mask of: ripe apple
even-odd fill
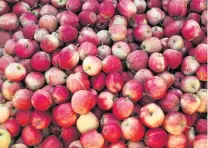
[[[18,110],[16,114],[16,119],[18,123],[19,124],[23,127],[27,126],[30,122],[31,120],[32,111],[30,110]]]
[[[145,81],[150,78],[154,76],[152,72],[148,69],[142,69],[144,68],[140,69],[139,72],[138,70],[134,77],[134,79],[142,83],[143,85]]]
[[[3,123],[7,121],[10,115],[10,111],[8,107],[7,108],[4,104],[0,104],[0,110],[2,114],[2,116],[0,118],[0,123]]]
[[[122,134],[120,125],[114,124],[111,124],[103,126],[102,130],[102,134],[105,140],[109,141],[110,142],[114,142],[118,141]]]
[[[6,130],[4,129],[0,129],[0,136],[1,134],[0,139],[0,147],[4,148],[2,147],[6,148],[9,147],[11,141],[11,137],[10,133]]]
[[[148,38],[152,36],[152,31],[150,26],[146,24],[141,24],[137,25],[134,29],[133,34],[134,39],[139,42],[141,42]]]
[[[114,43],[112,47],[112,54],[117,57],[121,60],[125,60],[129,53],[130,53],[130,49],[129,45],[125,42],[124,41],[120,41],[115,43]]]
[[[46,29],[49,33],[51,33],[55,31],[56,31],[58,24],[58,20],[55,16],[51,15],[43,15],[39,20],[39,27],[42,28]]]
[[[200,100],[200,104],[197,110],[197,112],[202,113],[207,113],[207,104],[208,100],[207,97],[208,99],[207,94],[207,89],[199,89],[197,92],[197,96],[198,96]]]
[[[13,13],[8,13],[1,15],[0,20],[0,28],[7,31],[12,31],[16,30],[19,26],[19,23],[17,15],[16,15]],[[7,23],[4,22],[7,22],[8,18],[11,20]]]
[[[202,134],[206,134],[207,130],[207,120],[205,119],[199,119],[196,123],[195,128],[197,133]]]
[[[54,135],[51,135],[49,136],[45,139],[44,140],[41,144],[41,147],[49,147],[54,148],[52,147],[56,148],[55,147],[59,148],[63,148],[63,146],[62,142],[58,139],[59,138]]]
[[[122,65],[121,61],[118,57],[111,55],[107,55],[109,56],[106,56],[102,62],[102,70],[107,74],[114,72],[117,72],[121,70]],[[115,64],[110,64],[113,63]]]
[[[26,86],[31,90],[37,90],[41,88],[45,83],[45,78],[43,74],[39,72],[32,72],[28,74],[25,79]]]
[[[90,80],[91,84],[91,87],[96,90],[99,91],[100,91],[105,87],[105,83],[106,75],[102,72],[101,71],[98,75],[94,76],[92,76]]]
[[[126,148],[126,143],[125,145],[124,141],[120,140],[117,141],[112,143],[107,147],[110,148],[119,148],[117,147],[122,148]]]
[[[181,71],[186,75],[191,75],[195,73],[197,69],[200,65],[196,59],[194,57],[190,56],[186,56],[183,60],[181,66]]]
[[[97,102],[98,107],[103,110],[110,110],[112,107],[114,103],[114,100],[115,96],[112,92],[104,91],[100,93],[96,100]]]
[[[137,8],[133,1],[129,0],[123,0],[119,1],[119,2],[117,6],[118,11],[120,14],[128,19],[129,19],[135,15],[137,11]]]
[[[150,54],[156,52],[160,52],[162,50],[162,46],[161,42],[158,38],[154,37],[149,37],[147,38],[141,43],[140,48]]]
[[[196,78],[198,77],[192,76],[187,76],[183,78],[181,82],[181,87],[180,85],[181,89],[182,90],[187,93],[196,93],[200,88],[200,81]]]
[[[125,39],[127,35],[127,29],[125,25],[119,24],[113,24],[109,27],[109,31],[111,39],[116,42],[118,41],[122,41],[125,40]]]
[[[202,147],[207,147],[208,146],[207,139],[207,135],[205,134],[201,134],[197,135],[194,139],[193,144],[193,148]]]
[[[174,135],[170,134],[168,135],[167,146],[166,144],[167,148],[176,148],[174,147],[181,148],[186,148],[187,144],[187,140],[186,136],[182,133],[178,135]]]

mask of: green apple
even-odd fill
[[[11,141],[11,137],[10,133],[6,130],[4,129],[0,129],[0,148],[9,148],[10,143]]]

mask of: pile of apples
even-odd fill
[[[208,23],[207,0],[0,0],[0,148],[110,148],[207,148],[207,102],[208,98],[207,83],[208,77],[207,64],[208,44],[207,31]]]

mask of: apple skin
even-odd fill
[[[89,42],[85,41],[87,42],[82,42],[77,51],[78,51],[80,59],[83,61],[87,56],[94,55],[95,56],[96,55],[98,51],[97,47],[93,43]]]
[[[180,106],[179,97],[172,93],[168,92],[167,93],[164,98],[158,101],[158,105],[161,107],[164,112],[166,112],[179,111]]]
[[[108,30],[99,30],[101,31],[97,32],[97,35],[99,38],[101,44],[100,48],[101,47],[104,45],[111,45],[112,41],[111,42],[110,36],[108,32]]]
[[[142,139],[145,133],[145,128],[143,124],[142,124],[140,120],[135,117],[130,117],[126,119],[121,123],[121,128],[122,134],[124,138],[124,139],[133,141],[137,141]]]
[[[143,84],[144,84],[145,81],[150,78],[154,76],[152,72],[148,69],[143,68],[138,71],[137,72],[134,77],[134,79],[138,81]]]
[[[58,48],[59,44],[59,41],[55,36],[47,34],[47,35],[44,36],[40,43],[40,46],[42,50],[48,53],[50,53],[54,51]]]
[[[22,26],[24,26],[28,24],[33,24],[31,23],[37,24],[38,23],[38,19],[37,18],[33,13],[29,12],[26,12],[22,14],[19,18],[19,20]]]
[[[125,60],[129,53],[130,53],[130,49],[129,45],[125,42],[124,41],[120,41],[115,43],[114,43],[112,47],[112,54],[117,57],[121,60]]]
[[[81,144],[86,148],[101,148],[104,144],[104,139],[102,135],[102,134],[99,133],[95,130],[91,130],[93,131],[89,131],[83,134],[82,135],[80,139]],[[96,139],[96,141],[92,140],[89,139]]]
[[[110,21],[108,26],[110,27],[111,26],[114,24],[118,24],[123,25],[127,27],[127,21],[125,17],[120,15],[114,15],[112,19]]]
[[[0,147],[3,147],[1,148],[5,147],[5,148],[9,147],[11,141],[11,137],[10,133],[6,130],[4,129],[0,129],[0,135],[1,133],[0,142]]]
[[[111,73],[108,75],[107,75],[105,83],[106,86],[111,92],[116,93],[122,90],[124,83],[124,82],[123,78],[121,74],[116,72],[117,73]]]
[[[0,20],[1,24],[0,22],[0,28],[6,31],[12,31],[16,30],[19,26],[19,24],[18,17],[13,13],[7,13],[2,15],[1,14]],[[9,17],[10,21],[7,23],[5,23]]]
[[[14,118],[10,118],[4,123],[5,125],[5,129],[10,133],[11,137],[17,137],[19,135],[21,128],[16,119]]]
[[[146,145],[153,148],[164,147],[166,146],[168,138],[168,134],[161,128],[152,128],[154,129],[150,129],[146,132],[145,136],[144,141]]]
[[[208,81],[208,76],[207,69],[207,65],[205,64],[201,64],[203,65],[200,65],[196,71],[196,75],[197,77],[200,81],[204,81],[204,82]]]
[[[164,37],[164,32],[163,28],[158,26],[154,26],[153,28],[152,26],[152,36],[155,37],[159,38],[160,39]]]
[[[49,4],[47,4],[43,5],[40,9],[40,15],[42,16],[47,15],[51,15],[56,16],[58,14],[58,10],[53,6]]]
[[[148,38],[152,36],[152,30],[150,26],[146,24],[139,24],[134,28],[133,32],[133,36],[136,41],[141,42]]]
[[[112,143],[107,147],[110,148],[119,148],[117,147],[122,148],[126,148],[126,143],[125,145],[124,141],[120,140],[117,141]]]
[[[109,74],[113,72],[117,72],[121,70],[122,65],[121,61],[118,57],[111,55],[107,55],[109,56],[106,56],[104,60],[102,62],[102,70],[107,74]],[[110,64],[113,63],[115,64]]]
[[[195,38],[199,36],[200,32],[200,27],[198,23],[194,20],[187,20],[183,23],[181,31],[183,38],[187,40],[187,41],[191,41],[195,39]]]
[[[157,76],[153,76],[155,77],[152,77],[148,79],[147,80],[144,84],[144,89],[147,95],[148,96],[153,99],[156,100],[162,99],[165,95],[167,90],[167,85],[164,79],[161,78]]]
[[[32,104],[34,108],[40,111],[44,111],[48,110],[51,106],[53,102],[52,101],[52,96],[46,91],[42,89],[38,89],[40,90],[35,91],[31,99]]]
[[[204,0],[194,0],[190,2],[190,9],[191,11],[201,13],[202,11],[206,9],[206,1]]]
[[[60,104],[67,101],[68,100],[70,96],[69,91],[70,90],[66,89],[68,88],[62,85],[59,85],[55,86],[55,87],[52,93],[52,97],[55,103]]]
[[[78,64],[79,60],[79,55],[77,51],[76,50],[72,50],[68,47],[70,46],[64,48],[60,51],[59,56],[59,57],[63,57],[62,58],[58,58],[58,60],[60,68],[67,70],[71,70],[73,68]]]
[[[78,148],[83,148],[82,144],[81,144],[80,140],[76,140],[72,142],[69,146],[69,148],[75,148],[73,147]]]
[[[16,117],[15,117],[19,125],[21,125],[23,127],[27,126],[30,122],[31,118],[32,112],[31,110],[18,110],[16,114]]]
[[[22,131],[21,140],[22,138],[23,143],[27,145],[27,146],[31,146],[40,144],[43,138],[43,134],[42,131],[36,129],[29,125],[25,127]],[[27,136],[30,135],[32,136]]]
[[[133,1],[129,0],[123,0],[119,1],[119,2],[117,6],[118,11],[120,14],[128,19],[129,19],[135,15],[137,11],[137,8]]]
[[[5,104],[0,104],[0,111],[3,113],[0,119],[0,123],[3,123],[7,121],[10,115],[10,111],[9,108],[4,105]]]
[[[91,11],[97,14],[98,12],[99,6],[99,2],[98,1],[90,0],[85,2],[84,2],[82,6],[82,10],[87,11]]]
[[[36,30],[34,35],[34,39],[38,42],[41,42],[45,36],[49,34],[49,32],[44,28],[40,28]]]
[[[172,0],[174,1],[170,1],[170,2],[167,9],[168,10],[168,14],[171,16],[176,17],[184,17],[186,15],[187,11],[187,5],[185,0]]]
[[[54,135],[51,135],[49,136],[45,139],[44,140],[41,144],[41,146],[42,148],[46,147],[57,148],[63,148],[63,143],[62,145],[61,141],[58,139],[59,138]]]
[[[24,144],[15,144],[11,147],[14,148],[29,148]]]
[[[99,13],[101,17],[105,19],[109,19],[113,17],[115,12],[115,7],[114,7],[112,2],[105,1],[103,2],[99,5]]]
[[[185,95],[184,93],[180,99],[181,108],[183,112],[190,115],[196,112],[200,104],[200,100],[198,96],[194,94],[190,93],[185,93]]]
[[[34,90],[32,91],[40,89],[45,83],[45,79],[43,74],[39,72],[32,72],[28,74],[25,79],[26,86],[31,90]]]
[[[54,107],[52,110],[52,117],[55,122],[60,126],[62,127],[66,127],[71,126],[75,124],[77,119],[77,115],[73,110],[71,104],[72,103],[66,102]],[[71,116],[70,117],[70,118],[67,117]]]
[[[151,37],[147,38],[141,43],[140,48],[150,54],[156,52],[160,52],[162,50],[162,46],[161,42],[158,38],[154,37]]]
[[[208,51],[208,47],[207,49],[206,44],[202,43],[201,43],[197,45],[195,52],[195,56],[198,62],[202,63],[206,63],[208,59],[207,55],[206,54]]]
[[[50,116],[49,112],[46,112],[35,110],[32,112],[31,119],[30,123],[33,128],[38,129],[40,130],[46,128],[50,125],[51,121],[51,114]]]
[[[183,114],[179,112],[170,112],[166,114],[165,119],[163,125],[166,131],[171,134],[175,135],[179,135],[185,130],[187,123],[186,117]]]
[[[100,41],[98,35],[97,36],[96,32],[94,32],[92,28],[88,27],[84,27],[84,29],[83,27],[79,34],[78,39],[77,39],[79,44],[80,44],[87,41],[88,42],[90,42],[96,45],[97,47],[100,43]]]
[[[72,26],[68,25],[64,25],[66,26],[60,26],[58,29],[58,34],[59,40],[63,41],[64,42],[71,42],[77,39],[78,35],[78,30]]]
[[[27,110],[32,108],[32,106],[31,99],[33,95],[33,92],[28,89],[21,89],[17,91],[14,96],[12,100],[12,102],[15,108],[19,109],[20,110]]]
[[[3,1],[0,2],[1,7],[0,14],[1,15],[8,13],[10,11],[10,7],[7,2]]]
[[[96,97],[90,92],[86,90],[80,90],[76,92],[75,92],[72,97],[71,100],[72,109],[78,114],[85,114],[89,112],[94,106],[95,103],[96,105]]]
[[[168,66],[166,58],[162,55],[164,54],[158,53],[152,53],[149,58],[148,63],[150,69],[155,72],[159,73],[164,72],[165,69],[167,69],[167,65]]]
[[[56,31],[56,30],[58,26],[58,20],[55,16],[51,15],[43,15],[39,20],[39,27],[42,28],[46,29],[49,33],[51,33],[55,31]]]
[[[154,103],[149,103],[151,104],[148,104],[142,107],[140,111],[140,115],[139,116],[142,123],[146,126],[150,128],[154,128],[158,127],[162,125],[165,117],[164,114],[162,110],[158,105]]]
[[[197,77],[193,76],[187,76],[183,78],[181,82],[181,87],[180,85],[181,90],[182,90],[187,93],[196,93],[200,88],[200,84],[201,86],[199,79],[198,81]]]
[[[100,91],[105,87],[105,83],[106,75],[102,72],[101,71],[98,75],[94,76],[93,75],[90,79],[91,85],[92,88],[98,91]]]
[[[81,14],[80,12],[78,16],[80,24],[83,26],[89,26],[87,25],[92,26],[96,23],[97,19],[96,13],[93,12],[88,10],[82,10]]]
[[[22,84],[18,82],[14,82],[7,80],[5,80],[2,86],[2,93],[5,99],[8,100],[12,100],[13,98],[13,97],[18,90],[23,88]]]
[[[125,84],[123,88],[122,93],[124,97],[128,97],[131,101],[136,102],[142,97],[143,93],[143,87],[141,83],[136,80],[131,80],[129,81]]]
[[[71,126],[71,127],[62,128],[61,131],[61,137],[63,140],[71,142],[79,138],[80,136],[80,134],[78,130],[75,126]]]
[[[100,93],[96,100],[98,107],[103,110],[109,110],[112,108],[114,101],[113,103],[115,96],[113,93],[106,91],[104,91]]]
[[[181,72],[176,72],[174,75],[175,79],[174,83],[174,87],[179,88],[181,87],[181,83],[182,79],[186,76]]]
[[[122,134],[120,125],[114,124],[111,124],[103,126],[102,130],[102,134],[105,140],[109,141],[110,142],[114,142],[118,141]]]
[[[164,33],[166,37],[170,37],[174,35],[179,35],[181,30],[182,25],[180,21],[172,21],[170,22],[166,25],[164,29]],[[165,20],[166,19],[164,19],[163,24]]]
[[[80,11],[80,10],[82,6],[82,1],[80,0],[68,0],[66,3],[66,9],[67,9],[73,12],[77,12]]]
[[[164,51],[163,55],[167,61],[168,67],[172,68],[170,69],[175,69],[182,63],[183,57],[182,53],[179,51],[172,49],[168,49]]]
[[[69,77],[67,79],[67,88],[73,93],[77,92],[76,91],[85,89],[86,90],[90,88],[90,82],[88,78],[87,74],[79,72],[77,72],[77,73],[69,75]]]
[[[121,41],[125,40],[125,39],[127,36],[127,29],[125,25],[119,24],[114,24],[110,26],[109,29],[110,36],[113,41],[118,42],[116,41]]]
[[[201,134],[197,135],[194,139],[193,144],[193,148],[202,147],[207,147],[208,146],[207,141],[207,135],[205,134]]]
[[[181,71],[186,75],[191,75],[195,73],[197,69],[200,65],[199,63],[194,57],[190,56],[186,56],[183,60],[181,66]]]
[[[146,52],[141,50],[136,50],[132,52],[127,56],[126,64],[127,62],[127,67],[132,70],[137,71],[141,69],[146,68],[148,63],[148,56]]]
[[[208,99],[207,94],[207,89],[199,89],[197,92],[197,96],[198,96],[200,100],[200,104],[197,110],[197,112],[202,113],[207,113],[207,104],[208,100],[207,97]]]
[[[120,98],[117,98],[114,103],[112,108],[112,112],[115,117],[119,120],[123,120],[127,118],[133,113],[134,107],[133,103],[127,98],[123,98],[124,97]]]
[[[164,19],[165,13],[159,8],[152,8],[148,10],[146,14],[147,18],[149,24],[153,25],[157,25],[158,24]]]
[[[131,18],[129,23],[132,28],[136,28],[138,25],[147,24],[147,19],[145,14],[136,14],[135,16]]]
[[[195,128],[197,133],[202,134],[206,134],[207,130],[207,120],[205,119],[199,119],[196,123]]]
[[[11,56],[15,56],[16,54],[15,48],[16,44],[15,40],[14,39],[10,39],[6,41],[4,47],[4,52]]]
[[[1,48],[3,48],[7,40],[11,39],[12,37],[12,36],[9,32],[5,31],[0,31],[1,38],[0,47]],[[4,52],[1,52],[1,57],[3,53]]]
[[[31,66],[31,59],[24,59],[19,62],[19,63],[23,65],[25,68],[27,72],[27,74],[33,71],[32,67]]]
[[[67,75],[64,71],[60,69],[55,67],[52,67],[46,71],[45,74],[46,83],[50,85],[56,86],[57,85],[62,85],[66,83]]]
[[[103,115],[100,121],[100,126],[103,127],[104,126],[113,124],[114,126],[114,124],[119,125],[120,125],[119,119],[118,121],[115,116],[111,113],[106,113],[104,114]]]
[[[169,133],[166,147],[169,148],[176,148],[174,147],[181,148],[186,148],[187,144],[187,140],[186,136],[182,133],[178,135],[174,135],[170,134]]]

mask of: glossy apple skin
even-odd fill
[[[102,62],[103,66],[102,64],[102,70],[107,74],[114,72],[119,72],[121,69],[122,64],[120,59],[118,57],[111,55],[106,56],[105,58]],[[111,64],[112,61],[114,64]]]
[[[152,128],[154,129],[150,129],[146,132],[145,136],[144,140],[145,139],[144,141],[147,146],[155,148],[159,147],[163,147],[166,146],[168,138],[168,133],[167,135],[166,131],[161,128]]]
[[[106,75],[102,72],[100,72],[98,75],[91,77],[90,81],[93,89],[98,90],[96,91],[100,91],[105,87],[105,83]]]
[[[126,119],[121,123],[122,136],[123,134],[124,139],[133,141],[137,141],[142,139],[144,135],[145,131],[144,125],[142,124],[140,120],[135,117],[130,117]]]
[[[10,118],[4,123],[5,125],[5,129],[10,133],[11,137],[15,137],[19,135],[21,127],[20,126],[15,118]]]
[[[114,101],[115,95],[113,93],[106,91],[102,92],[98,95],[98,96],[96,101],[99,108],[103,110],[110,110],[112,107],[114,103]]]
[[[16,114],[16,117],[15,117],[18,123],[19,124],[24,127],[28,125],[29,124],[30,124],[32,112],[31,110],[18,110]]]
[[[114,124],[111,124],[103,126],[102,131],[102,132],[104,139],[110,142],[115,142],[120,138],[122,134],[120,125]]]
[[[67,101],[69,98],[70,94],[68,89],[66,89],[68,88],[62,85],[59,85],[55,86],[55,87],[52,93],[52,97],[55,102],[55,103],[60,104]]]
[[[29,125],[27,126],[23,129],[21,137],[24,144],[28,145],[29,146],[37,145],[40,144],[43,138],[43,134],[42,131],[36,129]],[[29,135],[31,136],[28,136]]]
[[[165,119],[163,125],[166,130],[167,131],[171,134],[175,135],[179,135],[184,131],[187,124],[187,121],[185,117],[182,113],[178,112],[172,112],[168,113],[165,117]]]

